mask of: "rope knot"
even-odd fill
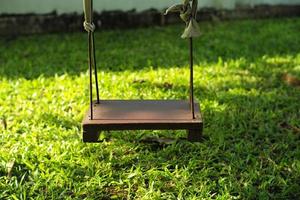
[[[89,23],[85,21],[84,21],[83,25],[85,30],[88,32],[94,32],[96,28],[94,24],[95,23]]]
[[[181,0],[184,2],[180,4],[176,4],[170,7],[166,10],[165,15],[166,15],[171,12],[176,12],[180,13],[180,18],[186,23],[186,27],[181,37],[184,38],[188,38],[199,37],[201,33],[200,34],[199,26],[196,20],[197,10],[198,4],[198,0]]]

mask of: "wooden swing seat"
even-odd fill
[[[99,93],[98,79],[95,52],[94,34],[95,26],[93,23],[93,11],[92,0],[84,0],[85,16],[84,28],[88,33],[89,74],[90,82],[90,107],[84,118],[82,123],[83,131],[83,142],[97,142],[101,131],[114,130],[188,130],[188,141],[201,141],[203,125],[199,103],[194,101],[193,70],[193,38],[197,31],[192,31],[196,24],[195,18],[196,16],[197,0],[192,0],[193,13],[190,17],[189,23],[191,27],[187,27],[185,33],[185,37],[189,39],[190,63],[190,91],[189,100],[100,100]],[[93,101],[93,82],[92,78],[93,74],[93,67],[94,70],[97,101]],[[190,6],[190,2],[186,6]]]
[[[93,120],[90,120],[90,112],[88,111],[82,123],[83,125],[83,142],[97,142],[101,131],[114,130],[188,130],[188,139],[191,141],[199,141],[201,138],[201,133],[203,125],[202,121],[202,117],[200,113],[200,107],[198,103],[195,103],[195,119],[191,118],[190,104],[189,101],[181,100],[101,100],[99,105],[97,102],[93,102],[93,107],[94,113]]]

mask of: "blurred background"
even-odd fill
[[[45,0],[1,0],[0,5],[0,35],[41,33],[48,32],[75,31],[82,30],[82,1],[58,0],[47,1]],[[95,20],[98,26],[102,25],[102,28],[132,28],[141,26],[162,25],[176,23],[180,21],[177,16],[166,16],[162,15],[164,9],[173,4],[180,1],[176,0],[130,0],[126,1],[122,0],[94,0]],[[239,19],[250,18],[281,17],[294,16],[300,16],[300,0],[203,0],[199,2],[200,12],[198,16],[199,20]]]

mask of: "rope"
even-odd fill
[[[181,37],[184,38],[188,38],[199,37],[201,33],[200,34],[199,26],[196,20],[197,10],[198,4],[198,0],[181,0],[184,2],[182,3],[173,5],[166,10],[165,15],[166,15],[171,12],[178,13],[180,13],[180,18],[185,22],[186,26],[184,32]]]
[[[88,32],[94,32],[96,28],[94,24],[95,23],[89,23],[85,21],[84,21],[83,25],[85,30]]]

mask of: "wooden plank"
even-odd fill
[[[94,141],[97,137],[100,131],[105,130],[162,130],[167,129],[174,130],[179,129],[194,130],[198,130],[199,134],[201,134],[203,124],[202,121],[199,104],[195,102],[195,119],[192,118],[189,102],[184,100],[102,100],[99,104],[93,103],[94,116],[93,120],[90,120],[89,111],[87,113],[83,121],[83,129],[84,133],[83,135],[84,141]]]

